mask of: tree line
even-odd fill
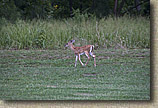
[[[0,18],[5,18],[8,20],[13,20],[13,21],[19,18],[26,19],[31,19],[38,18],[42,19],[57,18],[67,18],[72,17],[74,16],[76,11],[82,14],[95,15],[95,16],[100,18],[105,17],[111,15],[116,17],[121,16],[122,16],[125,14],[135,15],[148,16],[150,15],[150,0],[0,0]]]

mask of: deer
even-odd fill
[[[94,46],[95,45],[87,45],[79,47],[76,47],[72,44],[76,41],[74,40],[70,40],[65,46],[65,47],[69,47],[74,53],[76,57],[75,62],[75,68],[77,64],[77,62],[78,58],[82,66],[86,66],[88,63],[90,59],[90,57],[91,55],[94,59],[94,65],[96,68],[96,62],[95,57],[97,57],[93,54]],[[82,62],[80,58],[80,55],[83,55],[84,53],[87,57],[88,58],[86,63],[84,65]]]

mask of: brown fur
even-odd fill
[[[76,47],[72,44],[76,41],[74,40],[72,40],[66,44],[65,47],[68,47],[69,46],[74,52],[77,57],[79,57],[79,60],[82,65],[84,65],[81,61],[80,59],[80,55],[81,53],[85,53],[85,54],[88,58],[88,59],[85,65],[86,65],[87,65],[89,60],[90,60],[90,58],[89,54],[91,54],[91,55],[94,59],[94,66],[96,66],[95,55],[93,53],[93,49],[94,51],[93,47],[95,46],[91,45],[87,45],[79,47]],[[76,65],[77,60],[75,63],[75,67]],[[91,47],[92,49],[90,53],[90,51]]]

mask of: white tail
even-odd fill
[[[95,45],[88,45],[80,47],[76,47],[72,44],[76,41],[74,40],[72,40],[68,42],[65,46],[66,47],[70,47],[74,52],[76,57],[75,64],[75,68],[76,66],[78,58],[80,62],[83,67],[84,65],[81,60],[80,57],[80,55],[85,54],[88,58],[87,63],[86,61],[85,67],[87,65],[89,60],[90,60],[90,56],[88,55],[91,55],[94,59],[94,66],[96,66],[96,64],[95,55],[93,54],[94,46]]]

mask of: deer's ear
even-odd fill
[[[72,43],[76,42],[74,41],[76,40],[71,40]]]

